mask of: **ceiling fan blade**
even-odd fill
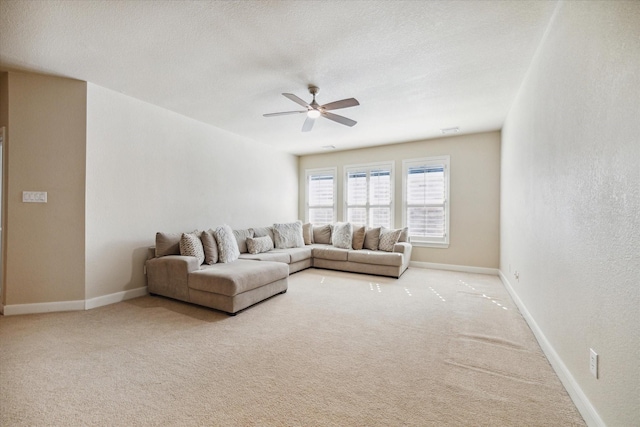
[[[338,115],[332,113],[324,112],[321,114],[326,118],[339,123],[350,127],[354,126],[357,122],[351,119]]]
[[[308,132],[312,129],[315,122],[315,119],[310,117],[307,117],[304,123],[302,128],[302,132]]]
[[[345,99],[329,103],[321,106],[321,108],[328,111],[328,110],[332,110],[346,108],[360,105],[358,101],[354,98],[348,98],[350,99]]]
[[[294,102],[306,108],[310,107],[309,106],[309,104],[304,101],[300,98],[293,94],[288,93],[284,93],[281,95],[283,95]]]
[[[264,117],[270,117],[277,116],[295,114],[304,113],[308,112],[305,110],[303,111],[295,111],[281,112],[273,113],[263,114]]]

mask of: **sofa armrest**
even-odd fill
[[[394,247],[393,252],[397,252],[409,257],[411,256],[412,246],[410,243],[406,242],[399,242],[394,245]]]
[[[199,262],[197,257],[173,255],[169,255],[161,257],[150,259],[146,261],[148,292],[165,296],[185,301],[188,301],[188,274],[199,269]]]

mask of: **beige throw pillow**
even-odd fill
[[[374,250],[378,250],[380,231],[380,227],[372,228],[367,227],[367,228],[363,245],[364,249]]]
[[[314,243],[313,238],[313,227],[311,223],[305,223],[307,224],[303,224],[302,228],[303,234],[303,238],[305,245],[309,245]]]
[[[238,245],[239,253],[247,253],[248,251],[246,241],[247,238],[255,236],[252,229],[245,229],[243,230],[233,230],[234,237],[235,237]]]
[[[200,233],[183,233],[180,240],[179,245],[180,251],[180,255],[185,256],[192,256],[197,258],[200,266],[204,262],[205,256],[202,243],[199,236]]]
[[[273,242],[269,236],[263,236],[261,237],[250,237],[246,239],[247,248],[250,254],[256,254],[270,251],[275,248]]]
[[[364,241],[365,237],[366,227],[364,226],[354,226],[353,233],[352,246],[354,250],[359,250],[363,249]]]
[[[200,237],[203,246],[205,257],[205,264],[212,265],[218,262],[218,252],[217,243],[213,235],[214,230],[210,230],[203,232]]]
[[[398,229],[399,230],[388,229],[384,227],[381,227],[380,235],[379,240],[379,244],[378,249],[384,251],[389,252],[393,251],[394,247],[397,242],[402,230]]]
[[[398,242],[409,242],[408,229],[408,227],[405,227],[401,229],[400,238],[399,236]]]

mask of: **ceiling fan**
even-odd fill
[[[283,93],[284,96],[305,108],[305,110],[292,111],[264,114],[263,117],[269,117],[293,114],[306,113],[307,116],[302,128],[302,132],[307,132],[312,129],[316,118],[321,116],[336,122],[350,127],[354,126],[357,122],[351,119],[329,112],[329,111],[356,106],[360,105],[358,101],[354,98],[350,98],[337,101],[322,105],[320,105],[316,102],[315,97],[319,90],[317,86],[309,85],[309,91],[313,97],[312,103],[307,103],[295,95],[290,93]]]

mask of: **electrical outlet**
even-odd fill
[[[598,377],[598,354],[592,349],[590,349],[590,371],[593,376],[597,379]]]
[[[515,279],[519,281],[519,272],[516,270],[514,274]]]
[[[146,265],[144,265],[143,268],[143,274],[146,275],[147,273]]]

